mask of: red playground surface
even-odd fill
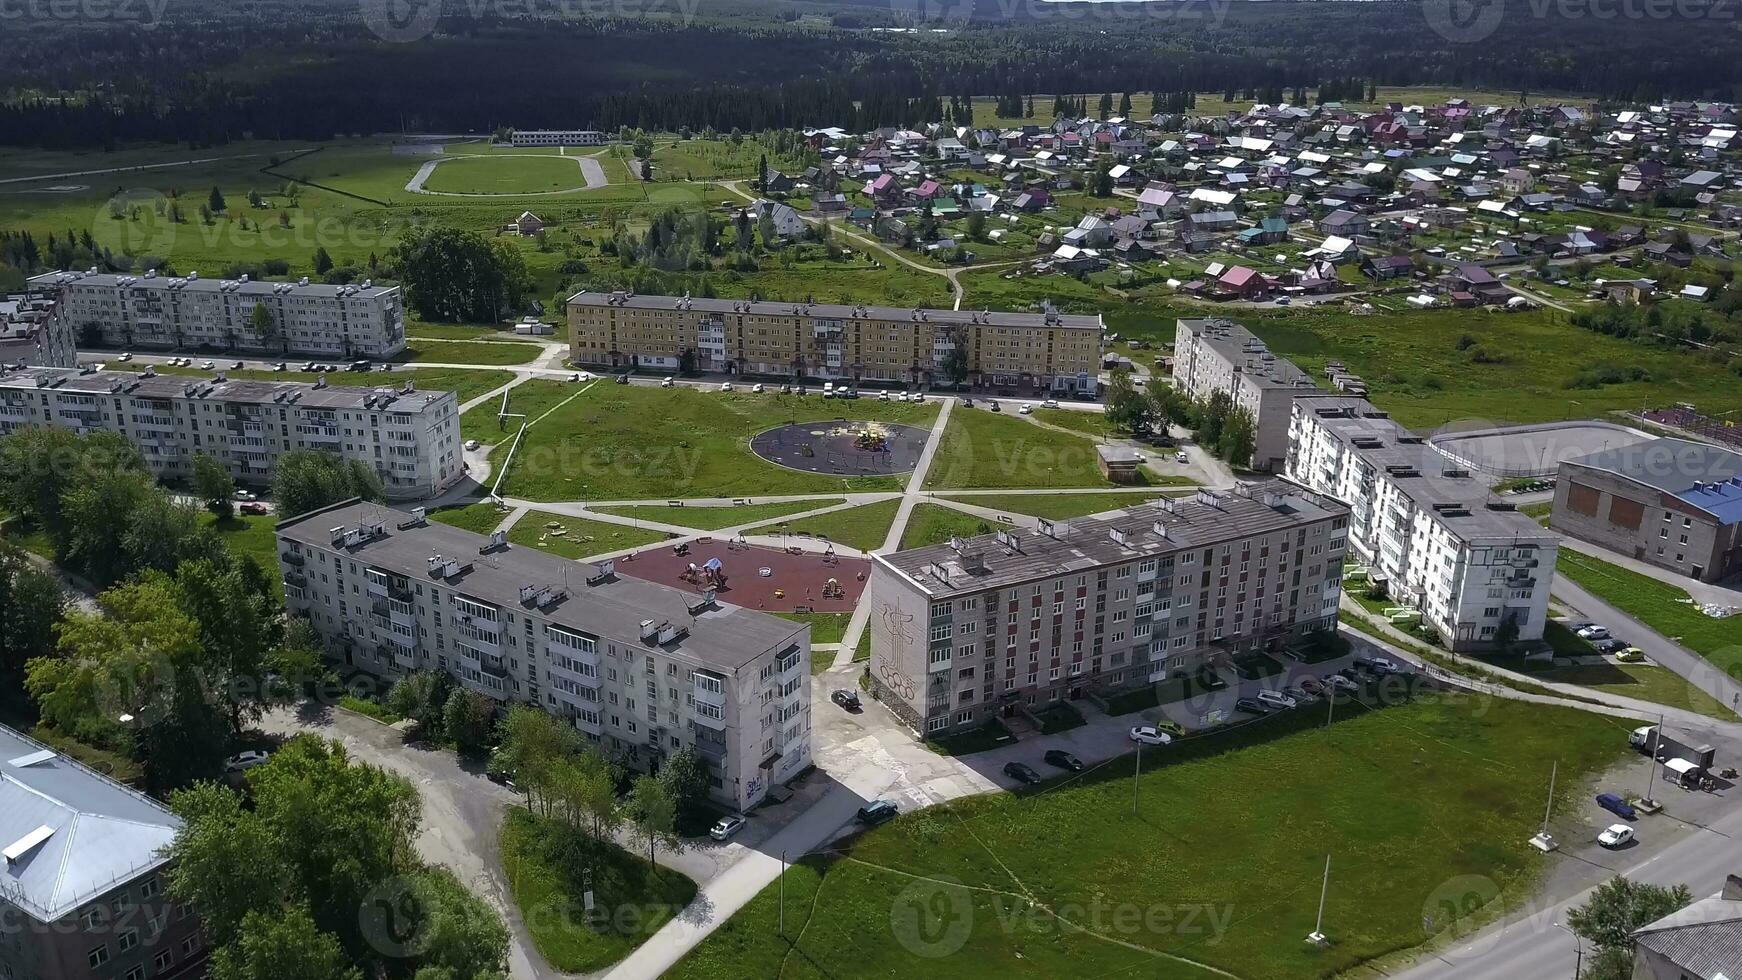
[[[616,560],[618,573],[698,592],[710,586],[709,563],[717,559],[719,572],[725,576],[725,584],[717,591],[717,599],[742,607],[771,612],[790,612],[805,608],[815,612],[851,612],[865,587],[872,566],[868,560],[805,552],[795,553],[768,547],[733,543],[726,539],[705,537],[689,542],[687,553],[677,555],[671,545],[656,546]],[[688,578],[692,563],[699,573],[694,582]],[[832,578],[838,586],[838,592],[827,585]],[[770,574],[762,576],[761,569],[768,569]]]

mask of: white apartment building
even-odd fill
[[[1303,399],[1294,403],[1287,477],[1350,504],[1349,543],[1397,604],[1415,608],[1452,650],[1481,649],[1503,640],[1507,622],[1516,626],[1516,640],[1527,642],[1542,639],[1559,538],[1490,493],[1488,486],[1365,400],[1351,397]]]
[[[583,130],[514,130],[509,138],[512,146],[596,146],[605,145],[611,138],[601,131]]]
[[[582,563],[507,543],[504,531],[488,537],[425,519],[420,508],[408,515],[352,500],[284,521],[277,531],[289,611],[307,616],[337,658],[379,677],[394,678],[414,670],[444,670],[460,685],[503,702],[525,702],[565,718],[615,758],[640,770],[653,770],[671,752],[691,747],[708,767],[713,799],[743,811],[812,764],[809,626],[715,601],[713,594],[682,590],[617,574],[613,562]]]
[[[300,353],[340,358],[391,358],[406,349],[402,292],[398,286],[316,284],[304,278],[296,282],[204,279],[196,271],[180,277],[162,276],[151,270],[139,276],[91,272],[51,272],[31,278],[32,287],[57,290],[72,328],[87,346],[162,348],[201,348],[270,354]],[[263,331],[254,326],[254,310],[261,305],[271,313],[271,327]]]
[[[1300,634],[1336,628],[1348,513],[1343,504],[1279,480],[1218,492],[1203,490],[1191,498],[1165,498],[1070,522],[1042,522],[1039,535],[1009,531],[878,556],[867,596],[872,634],[870,688],[904,723],[927,735],[958,731],[1057,701],[1139,687],[1211,665],[1226,666],[1236,655],[1259,649],[1279,649]]]
[[[329,387],[323,378],[312,384],[166,375],[149,366],[139,373],[86,369],[29,368],[0,371],[0,436],[27,426],[57,426],[81,432],[110,431],[122,434],[140,449],[150,470],[161,479],[180,480],[191,476],[194,455],[204,453],[224,463],[240,483],[259,486],[271,483],[278,455],[291,450],[321,451],[368,463],[381,478],[385,494],[395,499],[415,499],[439,494],[465,475],[456,395],[446,391],[417,391],[410,381],[398,388]]]
[[[38,289],[0,297],[0,364],[13,365],[71,367],[77,364],[76,336],[54,290]]]
[[[1269,352],[1265,344],[1243,326],[1222,318],[1176,320],[1173,385],[1197,401],[1206,402],[1215,391],[1227,391],[1234,405],[1250,412],[1257,430],[1251,467],[1279,473],[1288,453],[1290,408],[1297,398],[1328,394],[1292,363]]]

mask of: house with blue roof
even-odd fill
[[[1550,522],[1551,529],[1624,555],[1701,581],[1714,582],[1742,575],[1742,454],[1711,443],[1668,437],[1638,441],[1630,431],[1617,428],[1610,449],[1561,461]],[[1742,429],[1725,429],[1718,436],[1735,432],[1736,445],[1742,445]]]

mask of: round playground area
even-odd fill
[[[617,561],[617,573],[697,592],[714,587],[718,600],[747,608],[771,612],[851,612],[865,587],[872,563],[863,559],[754,545],[724,538],[702,537],[677,546],[653,546]]]
[[[757,434],[750,440],[750,448],[757,456],[781,466],[810,473],[847,477],[906,474],[915,469],[930,434],[928,429],[904,424],[837,419],[782,425]]]

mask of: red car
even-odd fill
[[[268,513],[268,509],[265,504],[258,502],[245,502],[240,505],[239,509],[241,513],[251,515],[264,515]]]

